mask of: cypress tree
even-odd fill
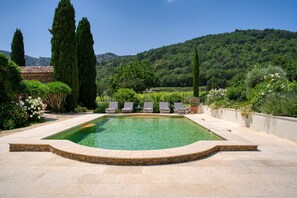
[[[51,65],[54,66],[54,72],[55,80],[63,82],[70,86],[72,90],[72,94],[67,97],[65,106],[68,111],[70,111],[74,109],[77,103],[79,88],[78,76],[77,55],[77,47],[75,31],[75,11],[70,1],[71,0],[61,0],[56,8],[52,28],[50,31],[52,35],[51,43],[52,45],[52,50]]]
[[[194,49],[193,67],[193,93],[194,97],[199,97],[199,66],[200,68],[199,58],[196,46]]]
[[[87,18],[82,18],[78,25],[76,34],[77,42],[77,47],[79,79],[79,103],[86,107],[91,108],[95,106],[97,88],[96,83],[96,57],[94,53],[93,45],[94,43],[93,38],[90,27],[90,24]]]
[[[24,48],[23,37],[22,33],[20,29],[16,29],[11,45],[11,60],[15,62],[17,65],[21,66],[25,66],[25,55]]]

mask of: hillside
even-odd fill
[[[25,54],[26,66],[49,66],[50,64],[50,58],[46,57],[38,57],[40,58],[33,57],[26,55]],[[0,53],[2,53],[10,58],[10,52],[6,51],[0,50]]]
[[[203,36],[181,43],[150,50],[133,56],[123,57],[119,57],[109,61],[104,61],[98,64],[98,79],[107,80],[117,66],[133,61],[147,61],[153,64],[159,77],[160,86],[170,87],[171,86],[192,86],[192,54],[194,46],[198,47],[201,64],[200,81],[200,85],[206,85],[214,81],[222,87],[226,86],[229,80],[237,74],[244,74],[248,68],[252,68],[256,64],[262,64],[266,63],[279,64],[288,72],[293,68],[297,73],[297,32],[291,32],[282,30],[267,29],[263,30],[237,30],[234,32]]]

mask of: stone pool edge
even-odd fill
[[[34,138],[30,139],[30,135],[25,138],[20,138],[16,141],[12,141],[9,144],[9,150],[12,152],[28,151],[45,152],[51,152],[65,158],[85,162],[98,164],[121,165],[148,165],[169,164],[193,161],[196,160],[208,157],[220,151],[258,151],[258,145],[251,144],[250,142],[232,133],[226,129],[212,125],[194,115],[184,115],[189,119],[204,127],[225,139],[221,141],[199,141],[192,144],[181,147],[157,150],[132,151],[122,150],[112,150],[88,147],[76,144],[67,140],[44,140],[44,138],[64,130],[64,128],[71,128],[73,127],[103,116],[98,114],[97,116],[86,116],[79,123],[77,118],[70,119],[68,123],[64,121],[63,129],[51,130],[59,127],[55,126],[51,127],[40,127],[41,130],[35,130]],[[46,133],[42,133],[42,128],[49,131]],[[137,114],[144,116],[153,114]]]

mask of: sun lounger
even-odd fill
[[[110,102],[109,104],[109,108],[106,109],[105,112],[110,114],[115,113],[118,109],[118,102]]]
[[[153,102],[144,102],[144,106],[143,111],[145,113],[153,113]]]
[[[170,113],[169,105],[168,102],[161,102],[160,101],[159,106],[160,113]]]
[[[124,104],[124,108],[122,110],[123,113],[131,113],[133,110],[133,102],[125,102]]]
[[[182,103],[174,103],[174,113],[181,114],[186,114],[187,108],[184,108]]]

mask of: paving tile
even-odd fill
[[[130,184],[148,184],[161,183],[163,182],[163,178],[162,175],[158,174],[139,174],[135,174],[131,175],[123,175],[123,177],[121,183]]]
[[[73,195],[77,196],[84,195],[90,195],[93,190],[95,186],[95,184],[66,184],[64,185],[58,185],[52,186],[44,192],[44,194],[49,195]]]
[[[131,196],[139,196],[140,188],[140,184],[97,184],[92,192],[92,195],[106,195]]]
[[[77,183],[88,184],[119,184],[121,181],[123,176],[122,175],[108,174],[86,174],[79,177]]]

